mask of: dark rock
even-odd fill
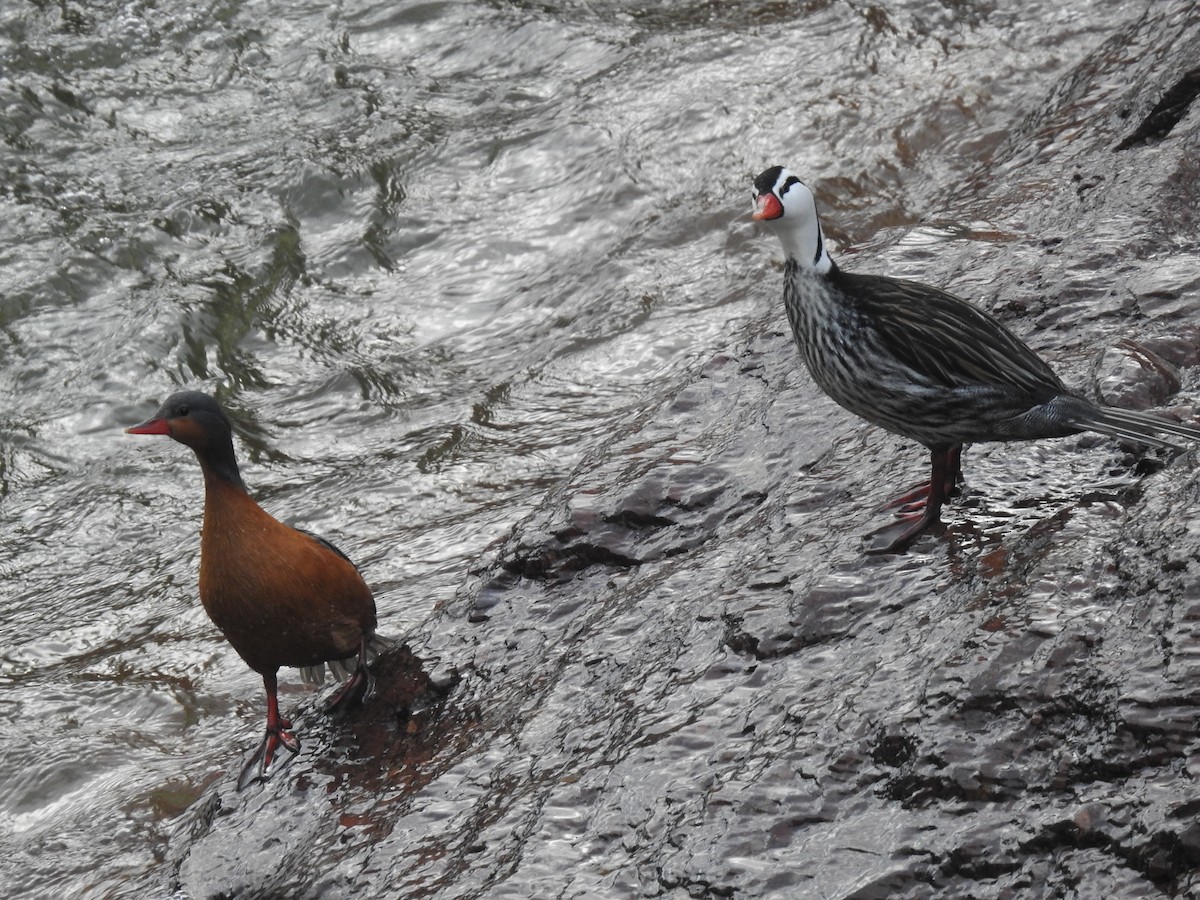
[[[1099,397],[1108,405],[1137,410],[1143,410],[1162,405],[1167,399],[1179,391],[1181,384],[1178,369],[1143,343],[1126,339],[1105,351],[1098,363],[1095,375]]]
[[[391,832],[394,822],[392,802],[419,789],[438,775],[435,755],[469,729],[469,714],[461,708],[449,717],[443,715],[443,704],[457,679],[445,676],[437,686],[427,677],[420,661],[403,645],[382,653],[373,667],[378,687],[374,698],[335,721],[319,713],[311,722],[307,713],[295,720],[303,743],[301,755],[265,782],[238,793],[231,782],[223,783],[192,808],[178,830],[171,863],[176,873],[176,889],[191,898],[211,898],[295,896],[301,885],[320,885],[335,892],[348,889],[352,879],[326,869],[334,835],[360,834],[377,841]],[[345,801],[334,807],[317,799],[335,794]]]
[[[307,727],[305,755],[258,792],[237,796],[228,782],[213,787],[175,839],[180,889],[190,897],[733,897],[945,898],[1194,896],[1200,889],[1195,812],[1200,806],[1200,644],[1197,640],[1200,473],[1182,456],[1141,473],[1109,441],[1077,440],[970,448],[966,496],[946,509],[946,534],[922,539],[907,556],[866,558],[860,542],[892,489],[924,475],[923,454],[840,413],[810,382],[781,326],[779,274],[766,265],[773,312],[749,324],[689,382],[593,450],[410,640],[431,666],[463,675],[444,701],[409,660],[379,679],[400,685],[337,728]],[[970,200],[1034,234],[1064,235],[1049,254],[1037,242],[980,260],[978,246],[948,242],[942,258],[980,284],[996,284],[999,311],[1060,369],[1071,370],[1120,335],[1115,396],[1152,406],[1180,388],[1171,371],[1191,352],[1141,334],[1192,304],[1193,244],[1129,222],[1195,222],[1193,208],[1177,208],[1171,163],[1135,165],[1137,150],[1111,155],[1118,110],[1151,91],[1160,97],[1194,61],[1200,30],[1186,3],[1149,5],[1054,84],[1045,103],[996,137]],[[1180,155],[1200,137],[1200,118],[1183,117],[1155,152]],[[1177,273],[1156,284],[1154,253],[1180,260]],[[853,263],[885,264],[866,253]]]
[[[1165,138],[1185,114],[1193,102],[1200,94],[1200,67],[1188,72],[1170,87],[1132,134],[1120,142],[1114,149],[1120,151],[1151,141]]]

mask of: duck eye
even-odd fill
[[[183,404],[177,408],[177,416],[183,417],[187,416],[190,412],[190,408],[187,404]]]

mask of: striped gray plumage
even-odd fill
[[[934,473],[928,490],[902,499],[904,505],[923,500],[922,512],[904,517],[909,524],[884,550],[902,550],[938,519],[943,500],[959,476],[958,457],[964,443],[1061,437],[1090,430],[1159,447],[1175,447],[1161,433],[1200,442],[1200,429],[1144,413],[1101,406],[1066,388],[1049,366],[995,318],[952,294],[914,281],[842,272],[828,255],[811,191],[789,171],[776,165],[755,179],[755,219],[765,222],[779,237],[786,253],[784,302],[795,340],[815,382],[837,403],[875,425],[928,446]]]

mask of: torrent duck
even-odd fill
[[[921,283],[891,277],[843,272],[830,257],[811,190],[785,167],[773,166],[754,179],[752,218],[767,225],[781,241],[785,255],[784,304],[796,344],[818,386],[840,405],[877,426],[925,445],[931,452],[931,481],[891,502],[885,508],[900,507],[900,523],[879,530],[891,539],[871,552],[901,551],[938,520],[942,504],[961,478],[961,450],[965,443],[1062,437],[1090,430],[1156,447],[1176,447],[1159,433],[1200,441],[1200,429],[1144,413],[1103,406],[1067,389],[1050,367],[992,315],[945,291]]]
[[[367,665],[385,643],[376,633],[376,610],[372,593],[351,561],[329,541],[277,521],[249,496],[235,458],[230,420],[214,398],[198,391],[173,393],[150,419],[125,429],[128,434],[166,435],[194,450],[206,483],[199,579],[199,595],[207,614],[247,665],[262,676],[267,698],[266,732],[261,744],[243,769],[238,784],[239,789],[266,776],[280,747],[295,755],[300,748],[290,722],[278,714],[277,671],[282,666],[298,666],[307,682],[323,681],[325,664],[347,680],[327,704],[328,710],[340,710],[371,695],[374,683]]]

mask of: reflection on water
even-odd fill
[[[178,446],[127,441],[120,432],[180,385],[214,388],[236,415],[246,482],[279,517],[330,536],[361,564],[380,601],[381,631],[405,635],[452,598],[472,566],[583,459],[646,415],[767,310],[778,328],[774,275],[745,222],[749,175],[780,161],[823,181],[839,238],[856,241],[954,206],[953,184],[1000,148],[1016,111],[1045,90],[1033,72],[1053,72],[1063,40],[1084,51],[1103,35],[1080,17],[1092,3],[1029,5],[1017,12],[911,0],[872,6],[762,3],[184,3],[10,4],[1,11],[0,171],[0,572],[3,582],[0,725],[7,761],[0,779],[0,879],[13,895],[120,896],[120,884],[161,864],[167,824],[239,757],[260,687],[203,616],[195,597],[201,487],[190,455]],[[846,609],[839,628],[855,628],[862,573],[817,573],[811,593]],[[978,232],[987,210],[925,236],[1002,245]],[[555,812],[549,840],[569,843],[579,834],[578,809]],[[845,499],[823,487],[804,520]],[[664,708],[657,738],[668,746],[677,723]],[[285,705],[308,698],[289,675]],[[695,461],[683,440],[675,461]]]

